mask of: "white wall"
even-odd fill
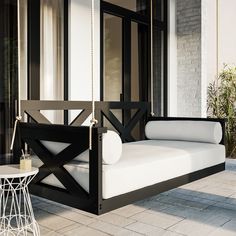
[[[68,26],[69,34],[69,100],[86,101],[90,101],[92,96],[91,87],[91,31],[91,1],[85,0],[69,0],[69,28]],[[95,20],[95,36],[94,61],[95,89],[94,91],[96,100],[99,100],[100,96],[100,6],[99,0],[96,0],[95,7],[96,11]],[[72,118],[77,114],[72,113]]]
[[[205,22],[201,22],[206,25],[205,26],[205,30],[201,38],[205,38],[206,46],[206,55],[205,53],[206,60],[206,64],[207,84],[212,81],[215,80],[217,73],[217,52],[216,54],[217,46],[217,41],[216,39],[217,31],[216,16],[217,18],[216,11],[216,1],[218,0],[204,0],[205,2]]]
[[[173,116],[173,117],[177,116],[177,42],[176,21],[176,0],[169,0],[168,5],[169,6],[168,13],[168,116]]]
[[[69,100],[91,100],[91,44],[90,40],[91,36],[91,1],[85,0],[70,0],[69,3],[69,69]],[[96,0],[96,4],[95,6],[96,10],[95,15],[95,38],[94,61],[95,87],[95,91],[96,99],[99,100],[100,66],[100,9],[99,0]]]
[[[219,41],[219,65],[220,69],[222,69],[223,63],[232,64],[236,65],[236,33],[235,29],[236,15],[236,1],[234,0],[219,0],[219,36],[220,34]]]
[[[201,91],[199,91],[196,98],[196,102],[198,102],[201,107],[201,111],[198,115],[203,117],[207,115],[207,87],[209,83],[215,80],[217,76],[217,0],[201,0],[201,66],[201,73],[200,78]],[[236,16],[235,12],[236,8],[236,0],[219,0],[219,44],[218,48],[219,62],[218,67],[220,72],[222,69],[224,63],[231,65],[236,65],[236,32],[234,29],[234,22],[236,22]],[[176,35],[176,20],[174,7],[177,0],[169,0],[170,4],[169,13],[169,62],[169,113],[170,117],[178,113],[179,108],[176,104],[177,99],[182,88],[178,88],[178,83],[176,83],[176,75],[179,70],[179,63],[176,68],[176,60],[178,64],[178,51],[176,52]],[[187,109],[191,111],[192,107],[190,105]],[[198,96],[201,98],[197,101]],[[191,1],[195,0],[188,0]]]
[[[169,100],[168,103],[169,107],[168,112],[168,116],[203,116],[202,107],[203,96],[202,89],[202,75],[201,60],[202,62],[201,53],[202,48],[201,35],[201,0],[169,0],[169,14],[168,37],[168,90],[169,94],[168,95]]]
[[[219,49],[218,53],[219,57],[219,72],[223,67],[224,63],[232,65],[236,65],[236,32],[234,29],[234,24],[236,21],[236,16],[235,12],[236,8],[236,0],[219,0],[219,26],[218,30],[219,34],[219,44],[218,49]],[[218,0],[204,0],[207,1],[207,9],[206,13],[207,19],[206,23],[207,27],[207,32],[205,32],[205,37],[207,41],[207,76],[208,84],[214,80],[215,80],[217,73],[217,13],[216,15],[217,10],[216,6]]]
[[[206,55],[207,55],[207,48],[209,43],[207,39],[206,41],[205,33],[206,35],[210,27],[207,24],[207,13],[208,5],[211,0],[202,0],[201,3],[201,117],[207,117],[207,88],[208,80],[207,69],[208,71],[207,63],[208,59]]]

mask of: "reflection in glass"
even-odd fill
[[[14,1],[0,1],[0,164],[11,161],[10,146],[11,139],[15,117],[15,110],[16,112],[15,101],[17,100],[18,92],[18,63],[17,59],[18,54],[17,51],[18,47],[17,36],[17,7]]]
[[[122,19],[118,17],[107,14],[104,14],[104,78],[105,76],[104,85],[104,101],[120,101],[120,97],[122,93]]]
[[[157,0],[153,1],[153,18],[156,20],[160,21],[164,21],[164,1],[166,0]]]
[[[146,14],[147,10],[147,0],[105,0],[105,1],[113,4],[127,9],[132,11],[137,12],[141,14]]]
[[[64,33],[63,31],[64,27],[63,23],[64,9],[64,0],[41,0],[41,42],[40,49],[41,53],[40,58],[40,100],[64,100],[64,78],[63,63],[64,65],[63,54],[64,47],[63,44]],[[43,113],[48,119],[54,123],[63,123],[63,111],[56,111],[52,112],[48,111],[44,111]]]
[[[154,27],[153,34],[154,32],[154,37],[153,43],[154,41],[153,48],[153,55],[154,59],[153,61],[154,87],[154,111],[155,115],[160,116],[162,116],[164,112],[164,90],[163,85],[164,87],[163,74],[163,52],[164,48],[163,44],[164,40],[164,36],[163,31],[161,31]]]
[[[140,78],[139,73],[139,68],[141,68],[141,65],[139,65],[140,60],[139,59],[140,55],[139,55],[141,50],[139,50],[139,41],[138,34],[139,36],[138,28],[138,24],[134,22],[132,22],[131,25],[131,101],[140,101],[139,90],[139,82]]]
[[[104,101],[120,101],[122,98],[122,18],[107,14],[104,14],[104,86]],[[114,115],[122,122],[122,111],[114,111]],[[108,126],[107,122],[105,122]]]

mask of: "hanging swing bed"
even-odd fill
[[[134,202],[174,188],[213,174],[225,170],[225,157],[224,140],[222,136],[224,121],[216,119],[151,117],[146,120],[145,133],[146,139],[134,142],[129,127],[127,129],[117,122],[116,128],[126,142],[121,144],[111,135],[107,129],[99,124],[92,128],[92,147],[88,152],[90,127],[82,126],[71,126],[20,122],[18,128],[22,143],[27,143],[37,156],[33,158],[33,163],[39,168],[39,172],[30,188],[32,194],[99,215]],[[14,152],[16,157],[20,155],[20,149],[16,142]],[[36,115],[37,111],[28,109],[29,113],[33,114],[31,118],[37,121]],[[26,101],[26,106],[34,105],[39,101]],[[109,161],[110,156],[118,155],[118,157]],[[126,105],[121,103],[115,103],[116,107]],[[108,148],[114,153],[106,153]],[[137,105],[129,103],[130,107]],[[122,148],[122,155],[118,152]],[[112,109],[114,103],[110,103]],[[44,105],[40,104],[41,110]]]
[[[225,166],[225,157],[224,134],[225,124],[223,119],[201,118],[185,118],[153,117],[153,99],[151,103],[145,102],[95,102],[93,92],[93,54],[92,52],[92,102],[62,101],[18,101],[18,115],[16,119],[12,145],[15,161],[18,162],[23,149],[26,145],[34,152],[33,162],[35,166],[39,167],[39,172],[29,188],[32,194],[99,215],[112,210],[171,189],[224,170]],[[80,114],[68,125],[54,125],[40,112],[46,110],[81,110]],[[120,110],[124,112],[136,110],[133,116],[125,126],[114,114],[114,110]],[[104,119],[108,120],[116,132],[103,127]],[[141,131],[137,142],[134,137],[134,130],[134,129]],[[81,125],[91,116],[90,126]],[[94,21],[94,4],[92,0],[92,24]],[[29,122],[22,122],[22,114],[27,116]],[[91,43],[93,52],[93,30],[92,31]],[[151,117],[149,111],[151,106]],[[153,98],[153,89],[151,96]]]

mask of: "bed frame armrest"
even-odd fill
[[[184,121],[198,121],[215,122],[219,122],[221,124],[222,128],[222,133],[223,133],[221,142],[220,143],[220,144],[225,145],[225,124],[227,121],[227,119],[219,118],[205,118],[187,117],[148,117],[147,122],[150,121],[179,121],[177,120]]]
[[[86,192],[73,178],[66,170],[63,166],[72,160],[77,156],[89,148],[89,127],[84,126],[76,127],[61,125],[26,123],[21,122],[18,126],[18,131],[20,134],[21,141],[14,144],[15,163],[19,163],[19,158],[21,154],[21,148],[24,147],[25,143],[30,147],[43,163],[43,165],[39,168],[39,172],[32,182],[31,187],[31,191],[37,195],[43,195],[52,200],[56,200],[56,196],[60,194],[63,202],[64,199],[69,205],[71,200],[70,195],[65,195],[65,190],[61,190],[52,186],[42,186],[41,181],[48,176],[53,173],[64,186],[67,191],[80,200],[78,204],[85,207],[91,206],[91,201],[93,206],[100,206],[102,199],[102,134],[107,132],[107,128],[101,127],[92,127],[92,149],[89,153],[89,193]],[[41,140],[55,142],[71,144],[69,146],[59,153],[54,155],[40,142]],[[96,212],[100,211],[96,208]],[[87,210],[92,210],[88,208]]]

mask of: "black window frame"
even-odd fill
[[[151,102],[151,89],[150,82],[151,72],[150,74],[151,66],[150,52],[151,48],[151,12],[150,1],[147,1],[147,14],[145,15],[133,11],[113,4],[105,1],[106,0],[101,0],[100,3],[100,100],[103,101],[104,99],[104,36],[104,14],[109,14],[128,19],[128,21],[123,20],[123,34],[130,34],[131,21],[143,24],[148,26],[148,34],[149,38],[148,47],[149,47],[147,55],[148,55],[148,76],[147,87],[142,88],[147,92],[147,100]],[[167,59],[168,53],[168,0],[163,0],[163,21],[153,19],[153,25],[163,32],[163,36],[164,40],[163,45],[163,116],[168,116],[168,57]],[[127,82],[126,81],[126,77],[130,82],[131,74],[131,59],[130,50],[125,50],[125,46],[126,47],[130,46],[123,41],[122,49],[123,53],[123,59],[122,63],[123,71],[123,83]],[[132,39],[128,38],[128,42]],[[125,27],[124,24],[128,24]]]

